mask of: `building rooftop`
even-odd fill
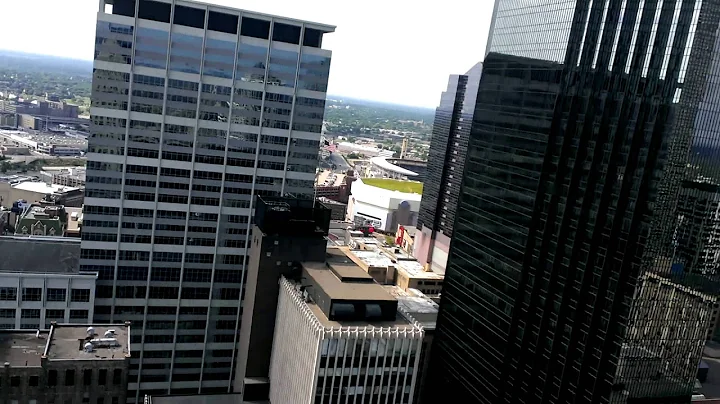
[[[7,272],[63,273],[78,273],[79,269],[80,247],[80,238],[18,236],[1,236],[0,241],[0,249],[3,253],[0,262],[0,272]]]
[[[400,311],[409,314],[414,319],[419,322],[427,329],[435,329],[437,318],[439,310],[439,305],[421,292],[414,289],[409,289],[406,291],[399,287],[394,285],[388,285],[383,287],[394,297],[398,300],[398,307]]]
[[[47,341],[48,332],[41,332],[39,339],[35,330],[28,330],[26,331],[14,331],[10,332],[4,331],[0,332],[0,363],[8,363],[13,367],[23,367],[28,366],[33,367],[37,367],[41,365],[41,358],[45,349]]]
[[[375,187],[388,190],[406,193],[422,194],[423,189],[423,185],[421,182],[404,180],[399,180],[384,178],[362,178],[361,180],[364,184]]]
[[[41,194],[48,194],[68,192],[79,190],[81,188],[65,186],[53,184],[48,184],[44,182],[25,181],[12,186],[15,189],[22,190],[31,192],[35,192]]]
[[[430,279],[434,279],[439,280],[444,279],[444,275],[435,272],[429,271],[424,271],[424,266],[417,261],[405,260],[400,260],[395,264],[397,269],[405,272],[412,278]]]
[[[355,278],[362,279],[362,281],[356,282],[345,282],[339,279],[325,263],[307,262],[302,264],[308,276],[327,294],[330,299],[376,301],[391,301],[396,300],[391,296],[364,271],[355,264],[349,265],[344,265],[332,264],[330,265],[342,267],[342,272],[347,276]]]
[[[323,327],[330,328],[355,327],[362,327],[383,328],[387,329],[388,327],[399,328],[405,328],[409,329],[414,328],[414,325],[400,313],[396,313],[396,318],[391,321],[337,321],[329,320],[328,318],[318,305],[311,301],[306,303],[305,303],[310,310]]]
[[[130,355],[129,335],[131,327],[127,324],[94,325],[90,324],[83,325],[73,324],[52,325],[48,338],[48,343],[45,349],[45,354],[49,360],[95,360],[99,359],[114,360],[123,360]],[[93,344],[92,351],[85,350],[84,345],[89,342]],[[94,330],[94,335],[90,338],[87,331],[91,326]],[[106,336],[109,330],[114,330],[113,337]]]
[[[344,184],[346,175],[341,173],[335,173],[330,170],[323,170],[316,178],[316,186],[322,187],[323,186],[339,186]]]
[[[378,250],[352,250],[352,254],[369,266],[376,267],[385,267],[389,266],[394,265],[393,261],[389,257]]]
[[[82,208],[76,207],[65,207],[68,219],[66,225],[66,232],[71,233],[75,233],[79,232],[79,228],[80,218],[82,215]],[[76,219],[73,219],[72,214],[77,213]]]

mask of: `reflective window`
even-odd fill
[[[327,91],[327,85],[330,67],[330,58],[328,57],[316,55],[302,54],[301,57],[298,82],[298,87],[304,89],[325,92]]]
[[[199,74],[200,70],[202,53],[202,38],[183,34],[173,33],[170,54],[170,70]]]
[[[237,80],[252,82],[264,82],[267,57],[267,48],[263,46],[259,46],[240,43],[238,48],[236,81]]]
[[[214,39],[206,38],[203,74],[211,76],[231,79],[233,75],[235,49],[236,43]]]
[[[165,31],[145,28],[138,28],[137,31],[135,49],[135,64],[141,66],[163,69],[166,67],[168,40],[169,33]]]
[[[95,55],[95,60],[126,64],[131,64],[133,27],[125,25],[98,21],[96,32]]]
[[[294,87],[297,68],[298,53],[293,51],[288,51],[272,48],[270,55],[270,61],[267,82],[269,84],[290,87]]]

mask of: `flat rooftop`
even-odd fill
[[[15,189],[38,193],[41,194],[48,194],[68,192],[79,190],[79,188],[59,185],[53,184],[48,184],[44,182],[25,181],[12,186]]]
[[[76,233],[80,230],[78,225],[79,223],[78,219],[79,219],[82,215],[82,208],[76,207],[65,207],[67,215],[66,231],[70,233]],[[77,219],[73,220],[71,216],[73,213],[77,213],[78,217]]]
[[[398,308],[406,313],[410,315],[428,329],[435,329],[439,309],[439,305],[433,301],[428,297],[418,290],[410,289],[406,291],[399,287],[394,285],[382,286],[393,296],[398,300]]]
[[[27,366],[34,367],[39,367],[41,364],[41,358],[46,347],[48,332],[41,332],[39,339],[36,335],[36,330],[28,330],[26,331],[0,332],[0,363],[9,363],[13,367],[23,367]]]
[[[303,263],[303,267],[309,277],[327,294],[330,299],[337,300],[389,301],[396,300],[391,296],[378,284],[374,282],[343,282],[327,267],[325,263],[311,262]],[[361,277],[363,275],[370,276],[359,267],[355,265],[355,272],[348,267],[343,268],[343,272],[348,275],[353,271],[353,276]]]
[[[430,271],[426,272],[422,264],[417,261],[405,260],[399,260],[395,265],[398,270],[402,270],[406,272],[411,278],[421,279],[440,280],[444,279],[444,275],[434,272]]]
[[[99,325],[85,324],[87,325],[64,324],[60,324],[52,327],[48,337],[49,339],[46,354],[49,360],[96,360],[100,359],[113,360],[124,360],[126,355],[130,355],[129,342],[129,326],[122,324]],[[114,330],[114,338],[117,340],[118,346],[112,347],[105,347],[96,345],[92,352],[88,352],[82,347],[86,342],[95,339],[105,339],[104,335],[109,330]],[[87,336],[87,327],[93,327],[95,330],[95,335],[92,339]]]
[[[0,259],[0,272],[60,273],[79,273],[80,248],[81,240],[77,238],[49,237],[26,237],[0,236],[0,251],[2,251],[2,259]]]
[[[348,281],[353,280],[358,280],[362,282],[372,282],[373,278],[365,271],[361,268],[348,257],[343,250],[335,248],[329,248],[326,253],[326,264],[334,271],[341,282],[347,279]]]
[[[341,173],[335,173],[329,170],[324,170],[317,176],[316,185],[321,187],[324,186],[338,186],[343,185],[346,175]]]
[[[328,319],[319,306],[312,302],[305,303],[323,327],[330,328],[353,327],[363,327],[386,328],[390,327],[404,329],[409,329],[416,328],[398,311],[394,321],[332,321]]]
[[[378,250],[351,250],[352,254],[369,266],[374,267],[385,267],[389,266],[394,265],[393,261],[389,257]]]

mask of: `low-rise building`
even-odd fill
[[[27,331],[0,332],[0,361],[5,364],[0,370],[0,403],[25,404],[82,404],[89,403],[118,404],[126,402],[130,351],[130,327],[128,323],[115,325],[65,324],[53,324],[48,333],[37,330]]]
[[[86,182],[86,171],[84,167],[72,167],[66,169],[50,172],[52,184],[71,187],[84,187]]]
[[[71,207],[81,207],[84,200],[84,191],[82,188],[59,185],[25,179],[19,179],[9,182],[0,182],[0,201],[3,206],[9,207],[16,201],[23,200],[29,203],[40,203],[61,205]]]
[[[42,206],[38,204],[34,204],[25,208],[17,220],[15,227],[15,235],[49,236],[58,237],[64,235],[68,220],[68,214],[63,206]]]
[[[346,181],[346,174],[336,173],[330,170],[324,170],[317,175],[315,183],[315,196],[319,198],[323,197],[332,200],[342,203],[347,203],[348,199],[350,186]]]
[[[281,403],[345,402],[346,400],[364,402],[415,403],[416,387],[425,332],[421,324],[401,314],[396,299],[359,267],[347,264],[344,252],[328,250],[328,260],[324,263],[303,263],[302,275],[295,279],[282,277],[278,306],[270,375],[270,401]]]
[[[351,194],[348,204],[348,218],[358,226],[371,225],[376,229],[387,232],[395,232],[398,225],[411,227],[416,225],[418,212],[422,195],[422,184],[417,182],[387,179],[383,178],[372,178],[368,179],[358,179],[352,183]]]
[[[79,272],[80,240],[69,238],[0,237],[0,250],[2,254],[0,261],[0,329],[47,329],[53,321],[68,323],[86,323],[93,319],[97,273]]]

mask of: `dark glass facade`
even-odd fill
[[[431,366],[437,375],[424,398],[433,403],[452,391],[455,402],[502,403],[662,403],[689,402],[712,303],[711,296],[687,282],[684,275],[695,268],[679,268],[666,254],[677,238],[679,195],[696,195],[686,205],[708,195],[689,190],[688,182],[714,182],[720,173],[705,162],[718,161],[712,146],[706,159],[696,145],[715,145],[710,114],[702,111],[717,110],[717,92],[712,92],[720,5],[716,2],[693,0],[497,0],[478,92],[448,263]],[[693,174],[695,166],[706,167],[710,181]]]
[[[451,75],[448,84],[448,90],[442,94],[440,105],[436,110],[429,152],[426,178],[424,182],[423,193],[417,224],[418,229],[425,227],[452,237],[452,233],[467,149],[479,82],[483,65],[479,63],[464,75]]]

